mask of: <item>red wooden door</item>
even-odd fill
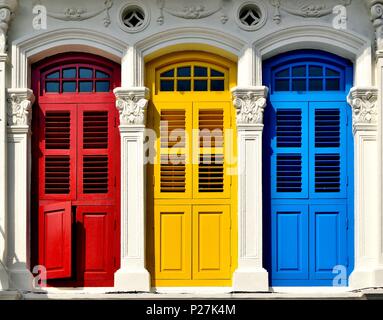
[[[33,67],[34,90],[39,93],[34,111],[33,126],[33,184],[37,187],[32,189],[33,204],[36,220],[32,225],[38,230],[35,245],[34,263],[47,266],[48,284],[56,286],[113,286],[113,273],[119,268],[119,230],[120,150],[118,124],[118,113],[115,107],[115,98],[112,92],[113,88],[119,85],[119,66],[91,55],[72,54],[52,58]]]

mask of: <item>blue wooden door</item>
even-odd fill
[[[349,276],[353,263],[353,236],[350,224],[353,220],[353,203],[352,199],[353,187],[353,147],[351,128],[351,113],[346,102],[346,95],[352,80],[349,63],[331,55],[312,52],[298,52],[273,59],[265,63],[265,83],[270,89],[270,97],[265,117],[264,162],[264,207],[266,264],[270,273],[271,286],[331,286],[336,275],[333,271],[336,266],[343,266]]]

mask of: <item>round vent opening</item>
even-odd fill
[[[260,28],[265,24],[267,17],[267,12],[262,4],[263,3],[259,3],[248,2],[243,4],[238,8],[236,17],[236,21],[240,28],[247,31],[252,31],[256,30]]]
[[[241,9],[239,14],[239,18],[242,24],[246,26],[251,27],[255,26],[260,22],[262,15],[259,8],[257,6],[253,5],[246,5]]]
[[[126,9],[123,15],[122,19],[125,26],[132,29],[134,28],[138,28],[143,25],[143,24],[145,20],[145,14],[144,12],[141,8],[133,6],[135,7],[130,7]]]
[[[139,5],[135,3],[133,4],[130,3],[126,5],[121,9],[120,14],[120,27],[124,30],[131,33],[138,32],[144,29],[148,24],[149,20],[149,16],[148,12],[141,4]]]

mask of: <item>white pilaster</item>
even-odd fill
[[[146,247],[145,243],[146,237],[145,229],[146,225],[145,218],[145,173],[146,169],[144,159],[144,146],[146,115],[146,111],[148,102],[149,90],[143,87],[133,87],[131,88],[116,88],[114,92],[116,96],[116,105],[120,115],[121,155],[121,267],[115,274],[115,288],[122,291],[150,291],[150,275],[146,268],[145,256],[146,252]]]
[[[268,273],[263,267],[263,257],[262,248],[263,244],[262,221],[262,148],[263,116],[268,90],[266,87],[238,87],[233,89],[234,104],[237,109],[238,153],[238,267],[233,276],[233,287],[234,291],[244,291],[248,292],[263,291],[269,291],[268,277]]]
[[[30,235],[29,227],[30,209],[29,197],[30,193],[30,141],[31,133],[30,128],[32,111],[31,110],[34,99],[32,91],[28,89],[8,89],[8,193],[8,212],[7,227],[8,243],[7,247],[8,255],[9,283],[9,287],[24,290],[31,290],[32,282],[32,276],[29,270],[29,257]]]
[[[8,57],[7,52],[7,33],[12,16],[16,9],[18,4],[18,0],[4,0],[0,2],[0,291],[8,288],[9,286],[8,276],[6,268],[7,246],[7,236],[8,232],[7,225],[7,119],[6,82],[6,65]]]
[[[380,210],[380,200],[379,187],[380,181],[378,155],[378,120],[379,116],[377,100],[378,98],[378,89],[374,87],[356,87],[351,89],[348,100],[353,112],[353,126],[355,149],[355,266],[350,278],[350,287],[357,289],[369,287],[383,287],[382,235],[382,216]]]
[[[258,60],[256,55],[256,51],[253,46],[249,45],[244,47],[241,52],[238,63],[238,71],[237,84],[239,88],[250,86],[255,86],[257,83],[258,78],[259,80],[262,68],[256,68],[256,64]]]
[[[144,85],[144,60],[141,51],[134,46],[130,46],[127,50],[122,60],[122,68],[121,85],[125,88],[140,87]]]
[[[6,250],[7,236],[6,222],[7,202],[7,183],[6,185],[7,177],[7,139],[6,112],[7,108],[6,99],[6,92],[5,83],[6,79],[5,75],[6,69],[5,71],[7,56],[4,54],[0,54],[0,291],[8,288],[8,278],[5,266],[6,260],[5,258],[7,254]]]

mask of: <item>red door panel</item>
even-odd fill
[[[78,200],[95,200],[100,201],[105,200],[114,201],[115,196],[116,172],[116,157],[112,155],[116,150],[116,146],[118,146],[118,142],[116,138],[116,116],[114,104],[103,103],[105,104],[80,104],[77,106],[78,112],[78,183],[77,187],[78,191]]]
[[[77,125],[76,104],[40,104],[41,111],[40,115],[39,140],[39,192],[41,200],[74,200],[76,197],[76,148]]]
[[[45,266],[47,270],[47,279],[68,278],[72,275],[71,265],[72,237],[72,222],[71,201],[51,204],[41,206],[39,210],[40,222],[39,244],[40,256],[39,264]]]
[[[76,227],[77,237],[78,259],[78,273],[85,286],[113,286],[114,259],[113,237],[115,222],[113,206],[78,206],[76,214]]]

